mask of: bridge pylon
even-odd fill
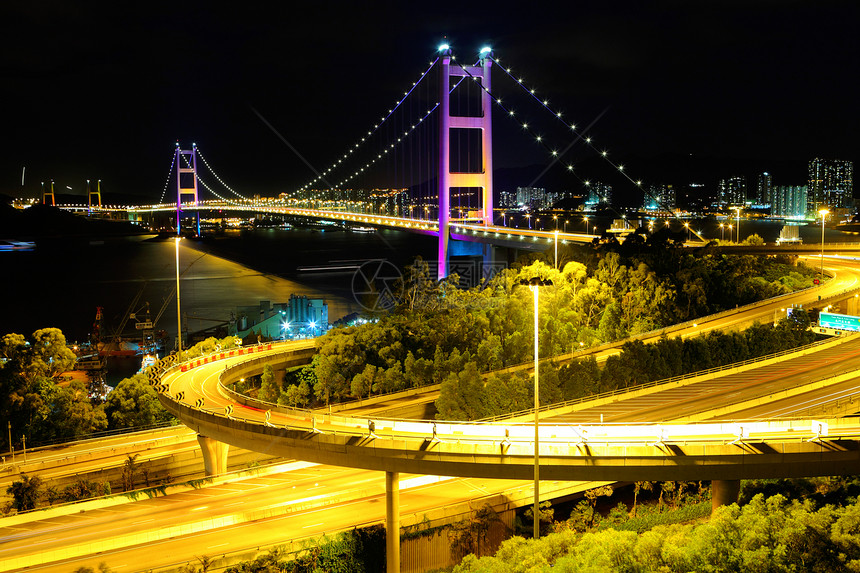
[[[442,279],[448,275],[450,203],[450,188],[482,188],[482,203],[479,217],[485,227],[493,223],[493,190],[492,129],[491,68],[493,60],[492,51],[488,48],[482,48],[480,64],[475,66],[451,66],[452,52],[448,45],[441,47],[440,64],[440,122],[438,179],[439,219],[438,278]],[[480,172],[451,172],[450,143],[452,129],[480,129],[482,133],[482,163]],[[483,88],[481,96],[481,116],[451,116],[450,107],[451,77],[457,78],[469,76],[481,82]]]
[[[100,189],[100,180],[97,181],[96,191],[91,191],[90,180],[87,180],[88,205],[90,212],[94,206],[99,208],[101,208],[102,204]],[[97,203],[94,205],[94,197]]]
[[[177,198],[176,227],[177,235],[181,235],[181,220],[182,202],[183,196],[188,196],[192,197],[192,203],[196,206],[198,202],[198,182],[196,164],[196,143],[192,143],[192,150],[182,150],[177,141],[175,153],[175,163],[177,167]],[[183,186],[183,174],[192,174],[191,186]],[[199,210],[197,212],[197,234],[200,235]]]
[[[48,197],[50,197],[50,206],[56,206],[54,190],[54,182],[52,179],[50,182],[50,190],[48,191],[45,190],[45,184],[46,183],[42,182],[42,205],[48,205]]]

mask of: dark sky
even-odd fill
[[[858,160],[858,53],[859,4],[856,0],[803,2],[788,0],[610,2],[328,2],[230,3],[222,9],[200,2],[4,2],[0,8],[0,67],[3,117],[0,192],[20,196],[37,196],[40,180],[54,179],[59,189],[84,194],[85,178],[102,179],[104,191],[161,196],[177,138],[186,146],[194,140],[221,176],[242,194],[271,194],[296,188],[312,177],[311,171],[254,113],[255,108],[310,164],[322,169],[367,131],[428,65],[444,35],[460,58],[471,62],[484,43],[579,126],[597,120],[591,133],[618,157],[674,153],[805,162],[815,156]],[[496,152],[508,162],[527,161],[531,152],[509,153]],[[21,171],[26,166],[25,188],[21,190]]]

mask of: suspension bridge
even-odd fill
[[[494,111],[498,117],[495,126],[515,129],[545,154],[546,165],[541,176],[551,170],[564,172],[571,185],[587,191],[591,183],[575,169],[574,151],[583,150],[601,158],[621,181],[658,200],[592,139],[588,131],[567,120],[565,115],[502,64],[489,46],[481,49],[474,64],[461,64],[449,45],[441,45],[431,63],[378,120],[324,168],[317,169],[305,162],[314,174],[302,187],[269,199],[251,198],[233,188],[218,174],[196,144],[184,149],[178,142],[159,202],[152,205],[103,207],[100,195],[90,194],[87,212],[125,211],[132,220],[150,220],[158,214],[171,214],[171,226],[180,235],[184,226],[200,234],[200,212],[248,212],[337,221],[359,225],[396,228],[438,236],[437,278],[447,277],[451,254],[479,255],[486,262],[493,261],[493,248],[546,249],[561,243],[590,243],[598,236],[594,227],[591,233],[569,232],[556,216],[554,230],[531,228],[531,213],[527,229],[507,225],[504,215],[497,216],[498,197],[494,180]],[[53,188],[43,192],[43,202],[54,202]],[[504,97],[502,83],[513,87],[513,93]],[[532,121],[527,118],[536,109],[539,115]]]
[[[836,418],[846,412],[832,412],[830,418],[745,423],[588,425],[545,420],[533,427],[513,419],[479,424],[323,415],[248,401],[230,388],[238,379],[259,373],[265,361],[293,359],[294,354],[311,350],[304,341],[223,352],[178,364],[165,359],[149,373],[165,407],[198,432],[208,466],[217,474],[229,445],[271,449],[290,457],[385,471],[388,532],[399,532],[399,473],[534,477],[536,502],[538,497],[537,456],[545,459],[543,479],[571,479],[585,475],[597,479],[714,479],[716,496],[730,501],[732,485],[741,477],[855,472],[858,464],[857,445],[860,434],[856,421]],[[177,144],[162,195],[157,204],[128,207],[102,206],[100,194],[88,197],[90,211],[126,211],[131,218],[173,213],[176,234],[207,210],[278,214],[399,228],[438,236],[438,278],[448,276],[448,259],[459,243],[473,243],[483,257],[491,257],[490,246],[540,245],[544,248],[560,242],[591,242],[596,235],[511,227],[497,222],[493,151],[493,109],[547,152],[548,168],[562,168],[584,187],[589,187],[566,154],[576,146],[598,154],[623,180],[647,194],[646,188],[594,142],[586,129],[580,129],[500,63],[489,48],[482,49],[475,65],[460,65],[449,46],[441,46],[434,61],[379,120],[337,159],[298,189],[267,200],[246,197],[220,178],[195,144],[186,149]],[[567,135],[557,147],[498,93],[492,76],[495,69]],[[833,343],[851,374],[856,370],[857,338]],[[388,535],[388,571],[398,570],[396,535]],[[395,172],[393,183],[370,173],[379,166]],[[424,110],[415,117],[402,117],[417,106]],[[215,197],[203,199],[201,187]]]

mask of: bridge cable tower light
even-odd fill
[[[48,197],[50,197],[50,206],[56,206],[54,190],[54,182],[52,179],[50,182],[50,191],[45,191],[45,184],[46,183],[42,182],[42,204],[47,206],[48,202]]]
[[[440,100],[438,180],[439,216],[438,226],[439,234],[438,259],[438,280],[448,276],[449,229],[450,213],[450,191],[452,187],[461,188],[482,188],[482,203],[480,217],[484,226],[492,225],[493,192],[492,177],[493,172],[492,153],[492,127],[491,68],[493,61],[493,51],[489,48],[483,48],[480,53],[481,59],[477,66],[451,66],[452,50],[446,43],[440,46],[440,79],[439,96]],[[473,173],[461,172],[451,173],[450,142],[452,129],[482,129],[482,171]],[[481,98],[481,116],[451,116],[450,104],[451,76],[459,77],[472,76],[481,82],[483,87]]]
[[[177,202],[176,227],[177,235],[181,234],[181,210],[183,196],[191,196],[193,205],[197,206],[198,202],[198,181],[196,165],[196,143],[192,143],[192,150],[182,150],[177,141],[175,153],[175,163],[177,167]],[[183,187],[183,174],[192,174],[192,185],[189,187]],[[197,234],[200,235],[199,209],[197,212]]]

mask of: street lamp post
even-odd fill
[[[586,225],[586,234],[589,234],[588,225],[588,218],[589,217],[585,216],[583,218]]]
[[[558,238],[559,232],[557,228],[556,229],[554,235],[554,245],[555,249],[554,258],[554,267],[557,271],[558,269]]]
[[[521,284],[528,285],[533,294],[534,324],[534,447],[534,488],[533,511],[533,538],[538,539],[540,534],[539,503],[539,390],[539,290],[540,286],[551,286],[553,281],[543,280],[536,276],[528,281],[523,280]]]
[[[181,237],[177,236],[175,240],[176,276],[176,287],[177,309],[177,356],[180,356],[182,351],[181,328],[180,292],[180,281],[179,258],[179,244]]]
[[[736,224],[737,232],[737,242],[740,243],[740,230],[739,223],[741,207],[737,207],[736,209],[737,213],[737,226]]]
[[[827,209],[822,209],[818,211],[821,216],[821,252],[820,275],[820,281],[823,282],[823,270],[824,248],[824,238],[825,222],[826,216],[830,211]]]

